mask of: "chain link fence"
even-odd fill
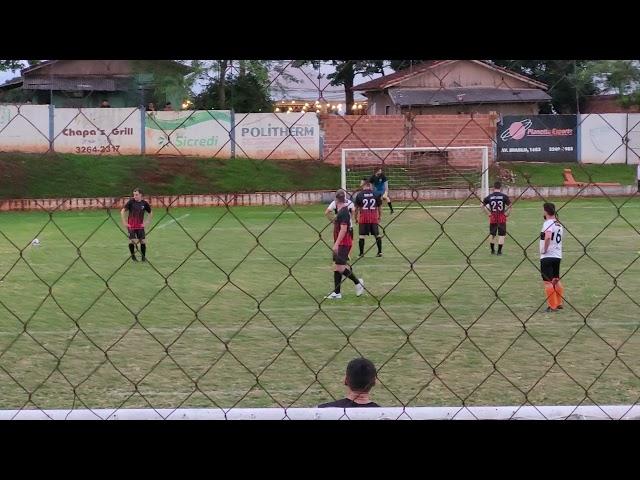
[[[483,67],[502,79],[495,88],[518,100],[499,104],[490,97],[467,100],[453,82],[460,80],[460,63],[446,62],[427,68],[418,64],[409,76],[425,83],[418,105],[397,100],[387,116],[375,94],[369,95],[369,115],[324,114],[330,82],[289,61],[270,82],[289,71],[308,79],[317,92],[306,113],[271,113],[267,132],[283,131],[258,157],[256,144],[239,138],[243,128],[261,128],[253,116],[224,111],[146,112],[136,108],[112,109],[109,120],[97,109],[51,109],[52,125],[38,124],[30,112],[50,107],[15,105],[0,126],[0,143],[35,153],[62,152],[103,156],[138,155],[144,179],[162,176],[145,165],[145,157],[162,157],[165,163],[201,155],[206,158],[249,158],[258,175],[266,175],[270,160],[281,160],[285,146],[298,152],[297,161],[333,164],[338,172],[342,149],[365,148],[371,153],[354,176],[368,176],[394,158],[388,188],[394,212],[382,202],[382,257],[375,257],[374,242],[367,237],[363,257],[351,250],[350,266],[357,277],[364,279],[365,295],[356,296],[349,281],[342,277],[343,299],[331,301],[333,226],[323,213],[340,181],[323,191],[291,191],[160,195],[144,191],[155,217],[147,229],[147,263],[131,262],[120,213],[135,185],[113,185],[113,197],[41,199],[11,197],[0,201],[0,401],[4,418],[635,418],[640,395],[639,354],[640,283],[638,189],[628,164],[625,184],[611,183],[608,171],[575,160],[570,167],[582,183],[548,184],[550,164],[499,162],[501,109],[526,116],[527,79],[504,68],[473,65],[463,76]],[[479,168],[452,161],[447,153],[460,146],[490,148],[489,181],[501,180],[513,204],[503,256],[490,255]],[[540,275],[539,250],[543,202],[555,202],[565,239],[561,270],[564,310],[549,313]],[[330,412],[313,406],[344,397],[345,365],[355,357],[369,357],[377,367],[377,380],[370,396],[383,410]],[[632,165],[639,155],[629,140],[633,125],[615,129],[606,115],[577,115],[574,136],[582,124],[597,116],[620,138],[599,163],[607,165],[621,147]],[[321,140],[317,147],[304,139],[306,117],[324,104],[317,126]],[[402,148],[424,148],[428,154],[411,155],[411,168],[402,169]],[[554,89],[573,80],[569,73],[553,84],[536,88],[553,97]],[[188,128],[201,128],[204,133],[190,144]],[[68,172],[68,182],[82,182],[82,172]],[[80,145],[77,138],[100,138]]]

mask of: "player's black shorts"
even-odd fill
[[[550,281],[555,278],[560,278],[560,266],[561,258],[542,258],[540,261],[541,274],[543,281]]]
[[[506,234],[506,223],[490,223],[489,227],[489,231],[491,236],[496,236],[496,234],[499,236],[505,236]]]
[[[337,255],[334,251],[333,256],[333,261],[338,265],[347,265],[348,261],[348,256],[351,248],[347,246],[339,245]]]
[[[144,229],[133,229],[129,228],[128,231],[130,241],[131,240],[136,239],[143,240],[146,238]]]
[[[359,236],[373,235],[377,237],[379,236],[379,225],[377,224],[361,224],[363,223],[359,224]]]

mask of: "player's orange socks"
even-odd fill
[[[544,286],[545,290],[547,303],[550,308],[555,309],[557,308],[556,294],[556,290],[555,290],[553,285],[552,282],[544,282]]]
[[[564,288],[559,279],[557,279],[555,283],[555,299],[556,307],[562,305],[564,297]]]

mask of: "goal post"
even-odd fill
[[[460,188],[477,190],[482,199],[489,194],[489,146],[454,146],[450,147],[440,147],[343,148],[341,152],[341,188],[351,192],[357,190],[362,178],[371,176],[377,168],[383,168],[390,184],[390,189],[447,189]]]

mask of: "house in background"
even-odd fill
[[[353,91],[362,91],[368,100],[368,115],[388,115],[401,114],[409,112],[417,114],[447,114],[496,112],[502,115],[538,115],[540,105],[550,101],[551,97],[546,93],[547,85],[517,73],[480,60],[438,60],[425,62],[353,87]]]
[[[153,63],[162,62],[183,76],[190,72],[189,67],[170,61],[93,60],[48,60],[21,70],[21,76],[10,80],[0,86],[0,93],[7,93],[13,90],[23,101],[29,101],[34,104],[52,104],[57,107],[99,107],[102,100],[107,100],[111,107],[137,107],[148,102],[154,87]],[[177,109],[182,104],[183,98],[168,98]],[[18,88],[21,92],[15,92]]]

